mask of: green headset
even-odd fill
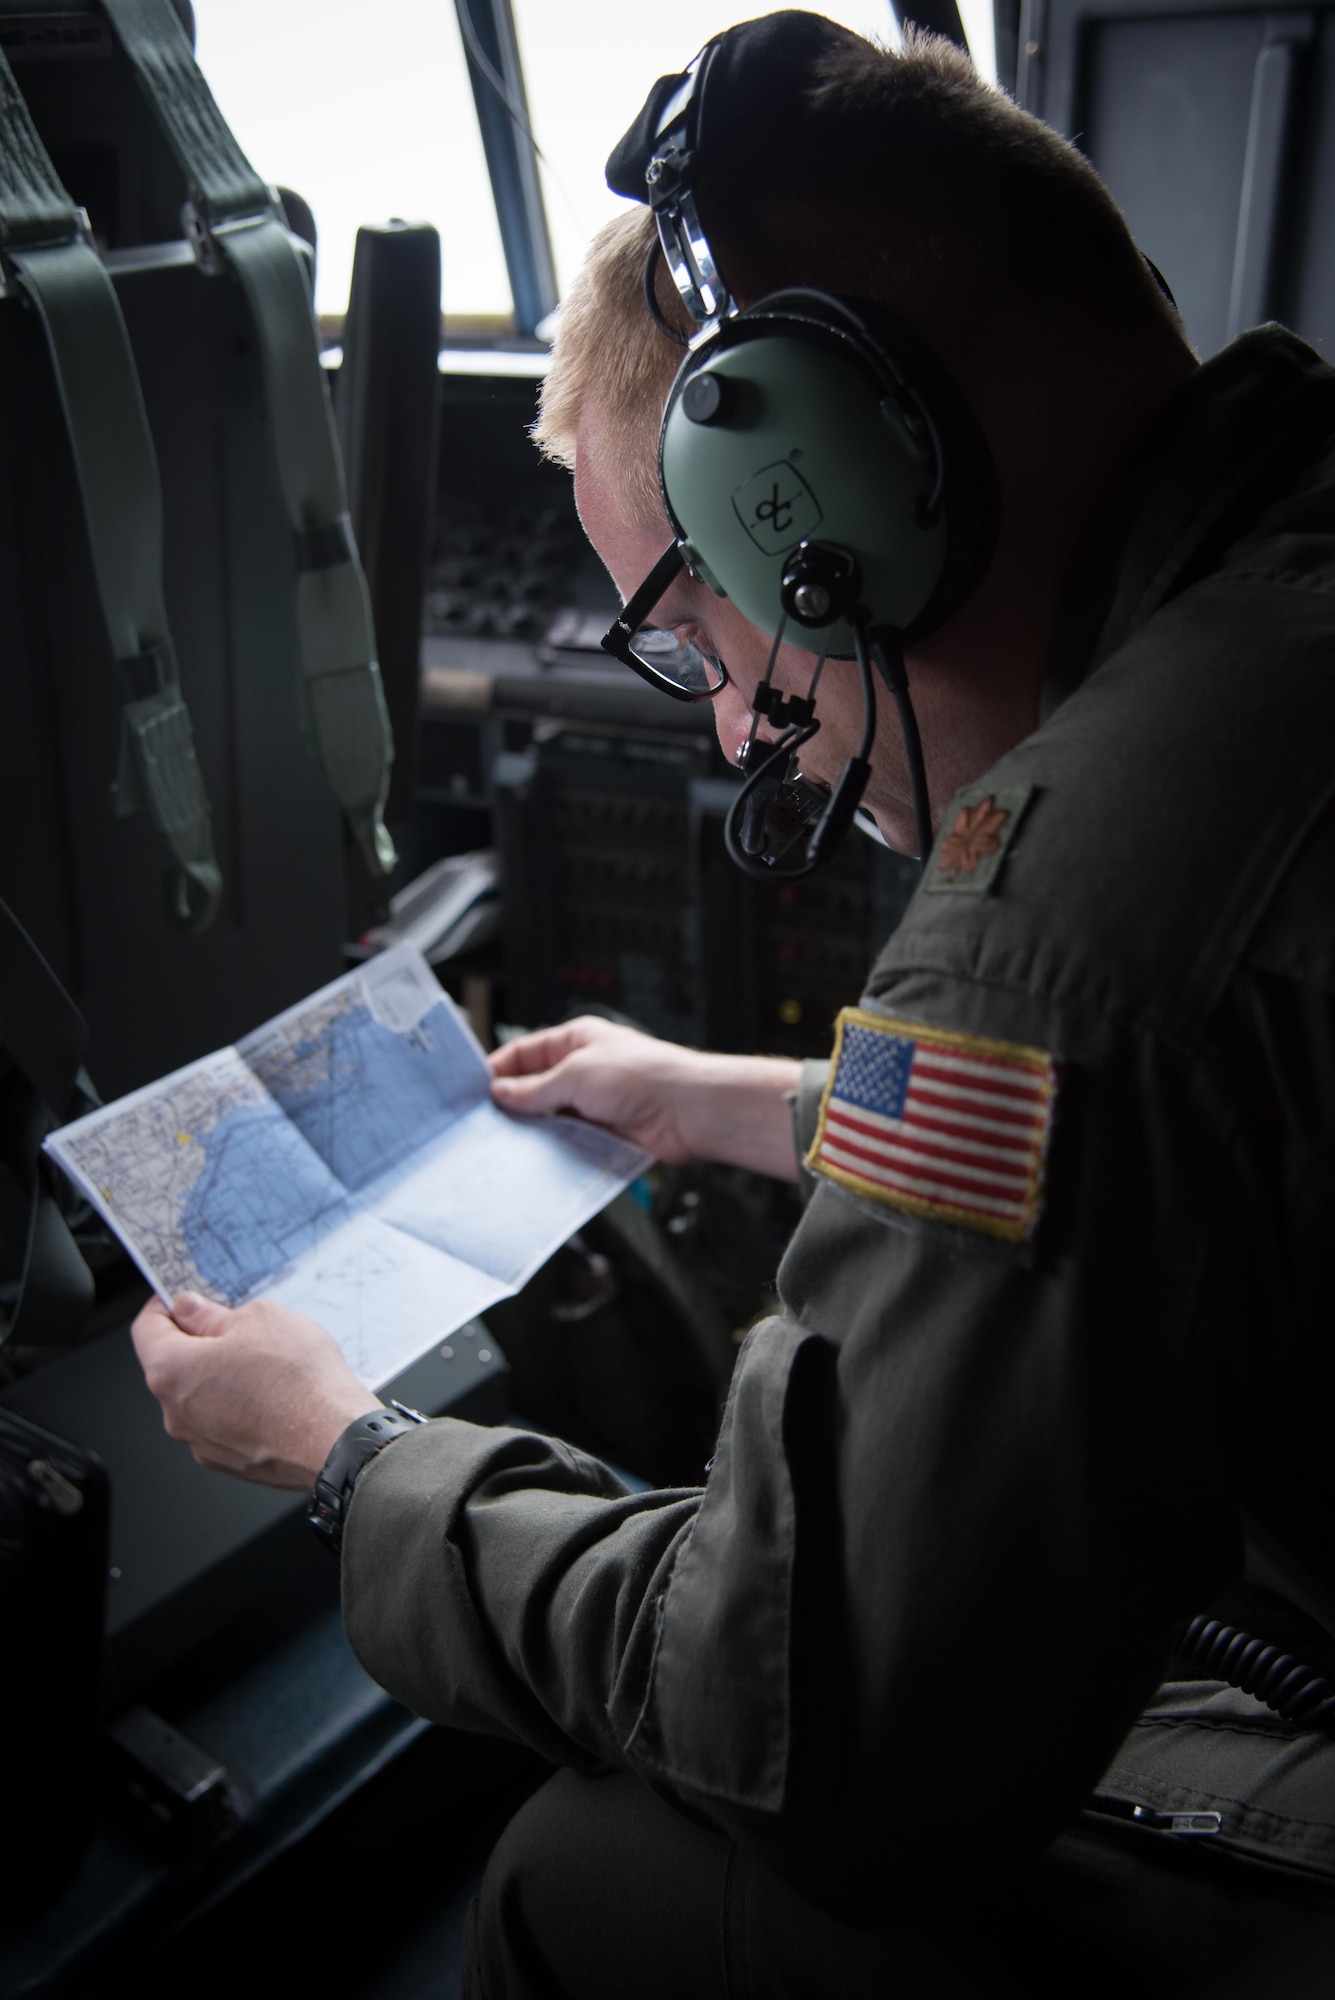
[[[774,641],[743,759],[747,777],[727,826],[728,849],[739,866],[772,879],[776,863],[803,838],[802,859],[783,874],[804,874],[831,858],[848,830],[867,780],[875,727],[874,663],[897,704],[908,753],[920,855],[925,860],[932,839],[925,775],[902,649],[940,626],[979,581],[993,550],[998,516],[998,482],[986,442],[962,394],[921,340],[874,305],[802,287],[779,291],[737,310],[699,218],[695,189],[712,130],[762,103],[770,115],[804,88],[813,54],[846,32],[817,16],[793,11],[746,23],[711,42],[682,77],[662,79],[609,163],[608,183],[649,203],[659,231],[644,272],[646,304],[665,334],[686,345],[658,308],[654,284],[659,256],[698,326],[665,404],[658,445],[662,500],[684,562]],[[815,732],[815,692],[826,658],[857,657],[863,682],[864,741],[832,793],[795,775],[796,754]],[[806,696],[782,698],[770,682],[782,639],[815,656]],[[780,734],[758,745],[757,730],[766,719]]]

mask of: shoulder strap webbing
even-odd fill
[[[294,535],[298,572],[297,610],[303,674],[317,739],[327,774],[373,872],[389,873],[397,858],[383,819],[393,748],[377,660],[368,592],[350,527],[344,479],[305,272],[267,187],[246,160],[212,98],[170,0],[105,0],[105,8],[191,191],[188,224],[202,270],[230,270],[245,291],[255,326],[282,491]]]
[[[162,587],[162,503],[156,458],[129,340],[110,279],[86,236],[84,221],[57,178],[6,60],[0,51],[0,268],[6,288],[16,287],[36,310],[43,327],[70,441],[105,624],[126,684],[117,809],[122,816],[145,804],[174,861],[164,884],[170,922],[197,931],[213,920],[222,885],[213,850],[209,808],[169,633]]]

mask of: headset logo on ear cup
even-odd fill
[[[798,541],[809,538],[823,518],[822,510],[808,482],[788,460],[779,460],[760,469],[733,492],[732,504],[738,520],[761,552],[775,556],[787,553]]]

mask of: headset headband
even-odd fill
[[[700,219],[698,201],[702,162],[713,168],[730,149],[762,153],[804,122],[813,69],[822,56],[863,41],[851,31],[806,10],[788,9],[747,21],[709,41],[684,72],[657,79],[637,117],[608,158],[605,178],[612,191],[649,206],[656,220],[663,255],[675,287],[692,320],[702,327],[732,316],[738,309]]]
[[[605,175],[611,191],[649,206],[655,216],[664,260],[688,314],[700,326],[731,316],[737,309],[699,216],[698,193],[702,157],[711,161],[729,143],[763,158],[765,147],[780,143],[804,121],[813,69],[823,57],[863,39],[821,16],[792,8],[747,21],[709,41],[684,72],[657,79],[641,111],[608,158]],[[1148,271],[1170,305],[1176,304],[1169,284],[1147,256]]]

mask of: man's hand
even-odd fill
[[[667,1165],[704,1159],[751,1167],[779,1178],[796,1179],[788,1099],[797,1086],[800,1065],[784,1059],[703,1054],[594,1017],[583,1018],[512,1041],[489,1056],[495,1101],[503,1109],[521,1114],[569,1113],[607,1127],[647,1149]]]
[[[176,1299],[171,1313],[155,1298],[143,1308],[133,1326],[133,1341],[150,1389],[162,1406],[167,1433],[190,1447],[197,1463],[263,1484],[292,1489],[309,1489],[340,1433],[356,1418],[380,1406],[379,1399],[352,1373],[333,1338],[316,1323],[287,1308],[261,1299],[234,1311],[187,1292]]]

